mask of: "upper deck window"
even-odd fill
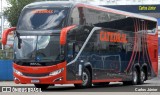
[[[25,9],[24,9],[19,19],[19,21],[17,27],[18,30],[46,30],[59,29],[63,27],[64,26],[66,17],[68,12],[68,8],[27,8]]]

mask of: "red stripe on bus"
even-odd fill
[[[82,80],[74,80],[70,81],[66,81],[66,84],[81,84],[82,82]]]
[[[136,39],[135,44],[135,51],[133,52],[136,52],[133,59],[132,64],[131,62],[131,67],[132,67],[135,62],[137,56],[138,48],[138,29],[139,31],[138,23],[139,25],[137,18],[136,21],[136,26],[135,39]],[[129,69],[131,70],[133,69]]]
[[[145,61],[144,46],[146,44],[144,43],[145,39],[144,37],[145,33],[145,27],[144,29],[145,23],[145,21],[143,21],[142,24],[142,31],[143,29],[142,36],[142,49],[143,57],[143,61]]]
[[[134,55],[134,59],[132,63],[131,62],[132,65],[131,66],[134,64],[137,56],[138,48],[138,33],[139,27],[138,26],[139,24],[137,18],[136,21],[136,28],[137,26],[135,34],[137,35],[135,36],[136,42],[136,51],[135,49],[136,54]]]
[[[137,51],[139,51],[138,62],[139,63],[140,62],[140,58],[141,54],[140,55],[141,50],[140,52],[141,48],[141,46],[137,46],[139,50]],[[141,21],[139,21],[139,30],[141,31],[142,30],[141,25]],[[140,31],[139,35],[140,39],[139,37],[139,41],[141,41],[141,35],[142,35]],[[142,42],[139,43],[138,41],[138,45],[142,45],[140,43]]]
[[[92,80],[92,83],[99,82],[118,82],[123,80],[120,78],[116,78],[118,79],[105,79],[97,80],[99,79],[95,80]]]
[[[146,52],[147,59],[148,61],[147,61],[149,64],[152,64],[150,63],[150,56],[148,52],[149,52],[149,48],[148,47],[150,47],[148,46],[148,36],[147,33],[148,31],[147,31],[148,30],[147,25],[149,24],[147,22],[145,28],[146,33],[145,33],[146,44],[145,44],[145,52]],[[148,52],[147,52],[148,51]]]
[[[131,57],[128,65],[125,71],[129,71],[128,70],[131,65],[133,58],[134,60],[134,54],[135,56],[134,52],[135,54],[136,44],[136,32],[137,30],[136,21],[134,21],[135,34],[134,37],[134,48],[133,48]]]

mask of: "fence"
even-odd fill
[[[12,60],[0,60],[0,81],[2,81],[6,80],[4,81],[9,80],[13,80],[13,71],[12,64]]]
[[[13,54],[13,50],[11,49],[7,49],[9,50],[0,50],[0,81],[13,80],[13,71],[12,64]]]

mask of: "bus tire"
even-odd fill
[[[96,86],[100,86],[104,87],[109,85],[110,82],[101,82],[99,83],[95,83],[92,85]]]
[[[146,78],[146,75],[143,69],[140,71],[139,84],[143,84]]]
[[[133,69],[132,78],[132,85],[137,85],[138,81],[138,72],[136,68]]]
[[[92,83],[91,76],[91,74],[87,68],[85,68],[82,73],[82,84],[75,84],[73,85],[77,88],[82,88],[91,87]]]
[[[43,90],[47,89],[49,86],[49,84],[35,84],[33,85],[37,88],[41,88]]]

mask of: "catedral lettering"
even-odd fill
[[[7,42],[7,37],[10,32],[14,30],[14,44],[13,48],[14,52],[13,67],[14,82],[18,84],[34,84],[38,88],[47,89],[50,85],[54,86],[56,84],[74,84],[76,88],[91,87],[93,83],[93,85],[107,86],[111,82],[123,82],[123,84],[130,84],[134,85],[139,84],[143,84],[147,80],[157,76],[158,72],[158,41],[157,20],[154,18],[117,10],[109,8],[102,7],[79,3],[57,1],[53,1],[49,2],[48,1],[44,2],[34,3],[28,5],[24,7],[19,18],[17,26],[8,29],[3,32],[2,43],[4,46]],[[99,19],[104,17],[104,15],[108,17],[107,19]],[[147,32],[152,31],[154,32]]]
[[[109,32],[102,31],[101,33],[100,31],[100,39],[101,41],[112,42],[126,43],[127,43],[126,34],[121,33]]]
[[[36,14],[49,14],[53,13],[53,10],[42,9],[40,10],[33,10],[32,12]]]

